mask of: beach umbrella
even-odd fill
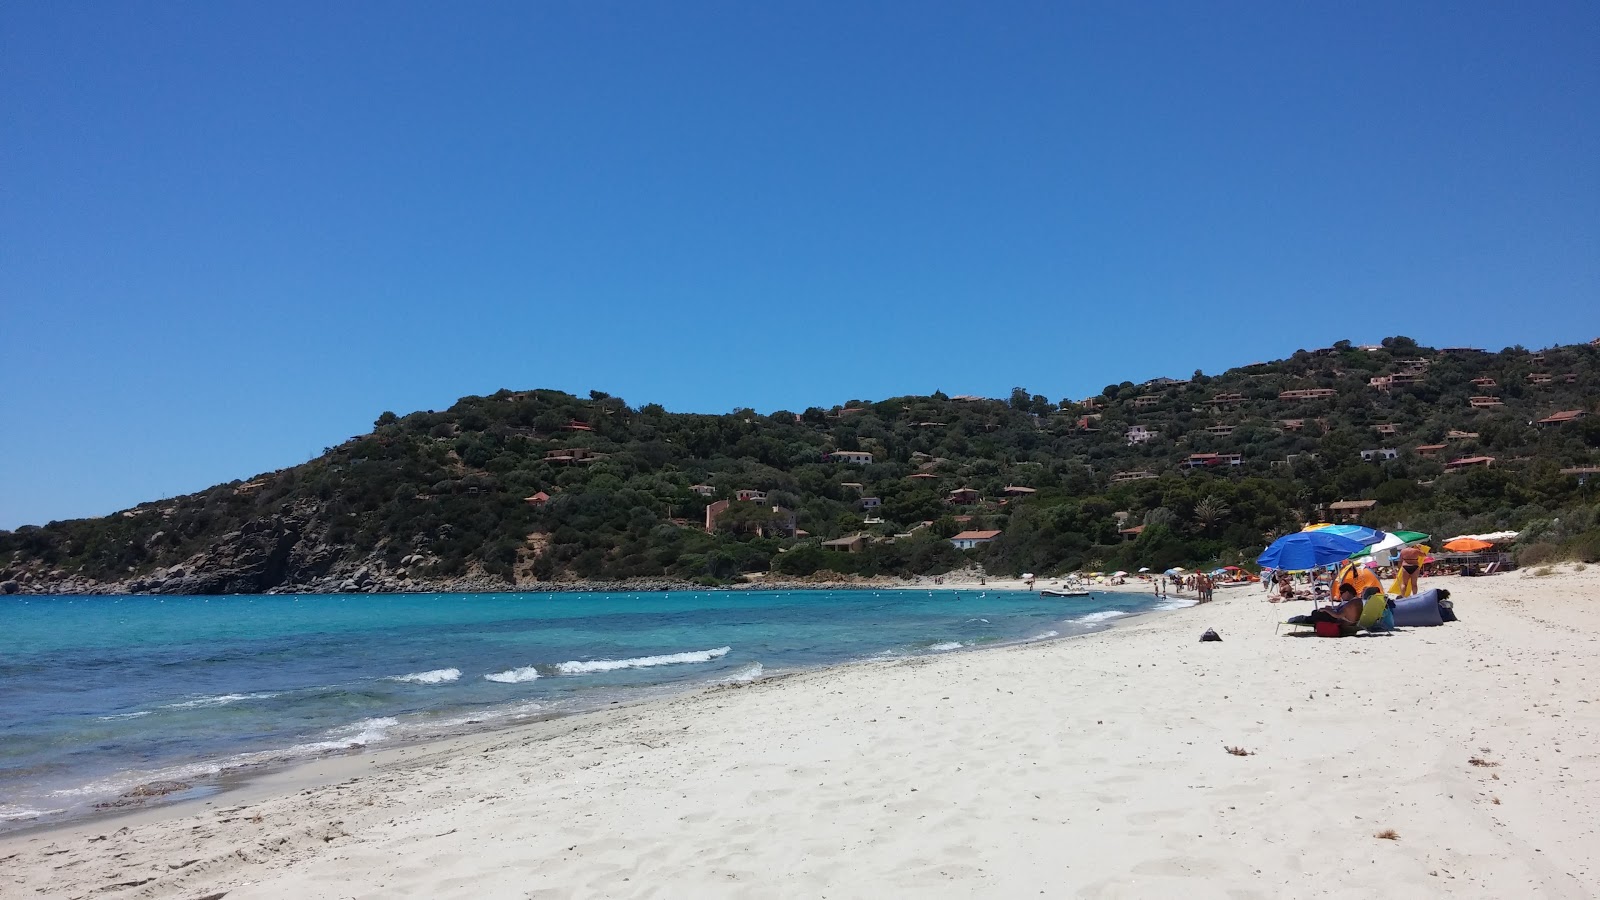
[[[1172,567],[1163,573],[1170,576],[1183,574],[1186,570],[1182,567]]]
[[[1257,560],[1260,566],[1295,571],[1301,571],[1334,564],[1363,549],[1365,544],[1352,538],[1325,530],[1293,533],[1280,538],[1272,543]]]
[[[1147,573],[1151,571],[1151,569],[1147,567],[1142,567],[1137,571],[1140,573]]]
[[[1118,571],[1111,573],[1111,577],[1125,577],[1128,573],[1122,570],[1118,570]]]
[[[1351,524],[1338,524],[1319,529],[1316,533],[1337,535],[1351,539],[1364,546],[1376,544],[1384,538],[1385,532],[1364,526]]]
[[[1468,537],[1461,537],[1443,544],[1443,549],[1455,552],[1471,553],[1486,550],[1494,546],[1491,542]]]
[[[1323,523],[1308,524],[1301,530],[1304,532],[1316,531],[1333,527],[1333,523]]]

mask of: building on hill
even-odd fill
[[[765,503],[768,498],[766,492],[756,489],[741,489],[736,492],[735,497],[736,501],[747,502]]]
[[[1327,399],[1336,397],[1338,392],[1334,389],[1326,388],[1319,388],[1315,389],[1302,389],[1281,391],[1278,396],[1279,401],[1295,401],[1304,400]]]
[[[1334,516],[1345,522],[1353,522],[1363,514],[1371,510],[1378,504],[1378,500],[1360,500],[1348,501],[1343,500],[1328,504],[1327,511]]]
[[[578,464],[587,464],[595,462],[606,457],[606,454],[600,453],[587,448],[564,448],[547,451],[544,457],[545,462],[565,465]]]
[[[1446,463],[1445,467],[1447,471],[1462,471],[1467,469],[1480,467],[1485,468],[1491,467],[1495,461],[1494,457],[1487,456],[1462,457]]]
[[[841,462],[850,464],[867,465],[873,463],[873,453],[860,451],[836,450],[828,454],[828,458],[834,462]]]
[[[879,509],[883,503],[879,497],[860,497],[856,504],[862,511],[869,511]]]
[[[1381,448],[1377,449],[1368,449],[1360,451],[1361,459],[1366,462],[1392,460],[1398,458],[1399,454],[1399,450],[1392,448]]]
[[[1587,414],[1585,410],[1576,409],[1558,412],[1537,421],[1538,426],[1546,427],[1564,424],[1584,418]]]
[[[550,501],[550,495],[543,491],[540,491],[524,499],[530,506],[541,507]]]
[[[1428,445],[1420,445],[1415,448],[1415,452],[1421,457],[1430,459],[1436,457],[1439,453],[1447,448],[1447,444],[1432,444]]]
[[[1471,384],[1481,389],[1490,389],[1498,387],[1496,380],[1488,377],[1482,377],[1471,380]]]
[[[1110,482],[1114,484],[1130,481],[1157,478],[1156,474],[1152,472],[1143,470],[1129,471],[1116,473],[1111,476]]]
[[[755,527],[755,533],[762,537],[785,536],[792,537],[796,534],[798,518],[796,512],[774,504],[770,508],[773,515],[763,524]],[[705,512],[705,530],[709,533],[715,532],[718,519],[737,501],[719,500],[707,506]],[[760,504],[766,504],[764,498]]]
[[[1137,539],[1145,529],[1145,525],[1141,525],[1119,529],[1118,533],[1124,541],[1132,541]]]
[[[1216,436],[1224,437],[1232,435],[1237,426],[1231,425],[1220,424],[1207,427],[1205,431],[1209,434]]]
[[[1391,423],[1386,423],[1382,424],[1377,424],[1373,426],[1376,432],[1380,435],[1387,435],[1391,436],[1397,434],[1397,427]]]
[[[1418,385],[1424,382],[1424,376],[1420,373],[1396,373],[1391,375],[1372,377],[1369,381],[1369,386],[1383,392],[1389,392],[1396,388]]]
[[[958,505],[969,505],[977,503],[981,500],[979,492],[974,489],[964,487],[951,490],[946,498],[946,502]]]
[[[927,472],[917,472],[906,477],[910,480],[925,481],[938,480],[939,476],[935,474]]]
[[[1304,429],[1305,419],[1284,419],[1279,422],[1280,430],[1287,432],[1298,432]]]
[[[1205,401],[1206,403],[1216,407],[1233,406],[1243,402],[1244,398],[1243,394],[1239,393],[1223,393]]]
[[[1003,489],[1002,493],[1009,497],[1023,498],[1031,496],[1036,493],[1036,489],[1024,486],[1020,486],[1008,485]]]
[[[855,534],[840,538],[821,542],[822,549],[838,552],[855,553],[861,552],[867,544],[867,536],[863,534]]]
[[[1002,532],[998,530],[980,530],[976,531],[963,531],[950,538],[952,545],[959,550],[965,550],[972,549],[978,545],[991,542],[998,538]]]
[[[565,430],[577,432],[592,432],[593,428],[589,424],[573,419],[561,428]]]
[[[1539,386],[1543,386],[1551,384],[1553,380],[1553,376],[1548,373],[1529,373],[1526,377],[1527,381],[1532,385]]]
[[[1469,347],[1451,347],[1449,348],[1441,348],[1438,352],[1442,355],[1473,355],[1486,353],[1487,351],[1481,348]]]
[[[1145,410],[1159,405],[1162,399],[1161,397],[1153,395],[1147,395],[1136,398],[1133,402],[1134,409],[1139,410]]]
[[[1126,440],[1129,445],[1134,445],[1143,444],[1155,438],[1159,433],[1143,425],[1133,425],[1128,428],[1125,435]]]
[[[1228,466],[1239,466],[1243,465],[1242,454],[1197,453],[1191,455],[1178,464],[1181,469],[1189,470],[1201,468]]]
[[[1503,406],[1503,402],[1500,398],[1492,396],[1473,396],[1468,398],[1470,408],[1477,409],[1493,408]]]
[[[707,484],[690,485],[689,491],[703,497],[710,497],[714,495],[716,489],[712,486]]]

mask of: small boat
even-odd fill
[[[1052,590],[1046,589],[1039,592],[1041,597],[1069,598],[1078,597],[1087,597],[1091,596],[1091,591],[1080,589]]]

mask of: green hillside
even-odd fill
[[[540,389],[464,398],[446,411],[380,415],[373,429],[306,464],[103,517],[0,532],[0,580],[38,591],[71,579],[112,589],[207,590],[327,589],[335,580],[377,590],[473,575],[515,585],[581,579],[665,578],[723,583],[759,571],[799,577],[822,569],[867,575],[940,573],[975,561],[995,573],[1249,561],[1274,535],[1331,514],[1328,503],[1377,501],[1350,514],[1369,524],[1442,533],[1521,527],[1530,543],[1592,556],[1600,552],[1595,486],[1561,470],[1600,464],[1600,415],[1539,424],[1562,410],[1594,413],[1600,394],[1600,348],[1588,344],[1533,351],[1434,350],[1397,336],[1376,347],[1337,346],[1221,373],[1107,385],[1100,396],[1053,401],[1018,387],[1008,399],[914,396],[794,411],[679,414],[595,392],[588,399]],[[962,530],[999,530],[994,541],[960,552],[946,539]],[[855,553],[823,546],[825,541],[859,535]],[[872,454],[868,462],[829,458],[837,450]],[[730,501],[707,532],[707,505]],[[956,489],[975,491],[976,503],[950,502]],[[764,500],[739,500],[738,491],[762,491]]]

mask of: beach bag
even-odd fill
[[[1314,629],[1316,634],[1321,637],[1338,637],[1342,636],[1342,631],[1341,626],[1338,622],[1324,621],[1319,621],[1314,623]]]

